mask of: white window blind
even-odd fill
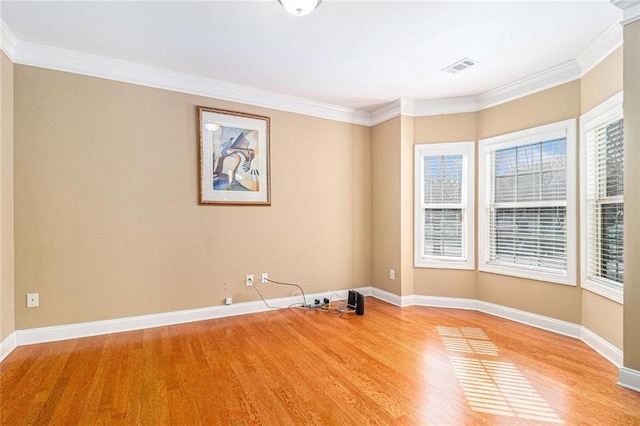
[[[575,211],[576,190],[575,169],[575,119],[485,139],[480,141],[479,223],[479,270],[564,284],[575,285],[576,246],[575,241],[576,216]]]
[[[524,266],[539,269],[565,271],[567,266],[566,245],[566,172],[566,138],[552,140],[497,150],[489,153],[489,162],[492,173],[487,199],[489,200],[489,263]]]
[[[457,143],[416,145],[415,224],[415,266],[472,269],[474,262],[472,254],[473,244],[473,191],[471,183],[473,178],[473,155],[475,148],[473,142],[461,142]]]
[[[464,221],[465,209],[463,203],[463,155],[442,155],[440,156],[425,156],[423,165],[424,171],[424,233],[422,245],[423,256],[435,256],[439,257],[463,259],[466,254]]]
[[[586,158],[586,270],[588,280],[605,286],[622,287],[623,281],[623,214],[624,210],[623,193],[623,125],[622,111],[619,110],[602,118],[587,129]]]

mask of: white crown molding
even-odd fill
[[[0,344],[0,362],[6,358],[17,346],[17,341],[16,334],[17,333],[13,332],[6,337]]]
[[[370,125],[374,126],[390,119],[400,116],[415,116],[415,102],[412,100],[404,98],[400,98],[381,106],[370,112]]]
[[[591,44],[578,58],[478,95],[443,99],[415,101],[408,99],[398,99],[371,112],[344,107],[210,79],[155,68],[73,51],[19,41],[5,23],[0,21],[2,40],[1,47],[14,63],[45,68],[202,96],[355,124],[367,126],[372,126],[401,115],[413,117],[475,112],[504,103],[575,80],[581,77],[614,50],[622,44],[622,33],[619,25],[613,26]],[[625,13],[640,8],[640,1],[617,1],[626,6]]]
[[[477,96],[478,110],[489,108],[495,106],[535,93],[576,80],[580,78],[580,67],[574,59],[513,82],[498,88],[483,93]]]
[[[14,63],[14,54],[16,47],[18,44],[18,40],[14,34],[8,26],[0,18],[0,48]]]
[[[462,113],[475,112],[479,110],[476,96],[465,96],[463,97],[456,97],[443,99],[416,101],[412,116],[429,116]]]
[[[402,99],[396,99],[396,100],[382,106],[370,112],[370,123],[372,127],[383,122],[401,115],[402,113]]]
[[[373,126],[401,115],[413,117],[433,116],[438,115],[474,112],[478,111],[476,96],[466,96],[464,97],[459,97],[430,100],[420,100],[416,101],[402,98],[387,104],[371,112],[371,125]]]
[[[415,117],[476,112],[511,101],[579,79],[583,74],[577,60],[571,60],[564,63],[475,96],[470,96],[430,100],[414,101],[411,109],[406,108],[406,114]],[[611,49],[610,40],[600,42],[602,46],[598,45],[598,51],[583,59],[586,65],[588,60],[602,60],[622,43],[621,38],[619,44]],[[372,122],[376,123],[378,117],[386,117],[382,112],[387,113],[386,119],[398,115],[397,106],[398,100],[386,106],[381,110],[377,110],[372,117]],[[610,38],[614,39],[615,33],[612,37],[607,33]],[[617,35],[621,37],[621,32]],[[607,49],[603,53],[602,49]]]
[[[623,11],[623,17],[620,23],[623,25],[626,25],[636,21],[640,20],[640,0],[612,0],[611,3],[615,6],[619,8]]]
[[[370,126],[370,118],[367,112],[291,96],[235,84],[155,68],[78,52],[30,43],[19,42],[14,52],[14,62],[19,64],[40,67],[134,84],[247,104],[338,121]]]
[[[591,43],[576,59],[580,67],[581,77],[585,75],[623,44],[623,29],[621,24],[616,22]]]
[[[639,371],[625,367],[620,368],[618,385],[637,392],[640,392],[640,371]]]

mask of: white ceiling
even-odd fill
[[[1,1],[0,16],[19,42],[64,49],[235,84],[340,106],[369,111],[396,99],[429,100],[481,94],[577,58],[588,46],[621,18],[621,11],[607,1],[497,1],[493,2],[427,1],[363,1],[325,0],[314,13],[305,17],[295,17],[286,13],[276,0],[211,2],[122,1],[116,2]],[[475,59],[479,64],[454,76],[440,70],[465,57]]]

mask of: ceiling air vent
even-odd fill
[[[443,71],[453,74],[457,73],[477,64],[478,64],[478,62],[467,57],[447,67],[442,70]]]

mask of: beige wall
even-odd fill
[[[446,115],[419,117],[414,118],[415,144],[472,141],[476,141],[477,121],[477,113],[463,113]],[[469,298],[476,298],[476,272],[472,270],[465,270],[422,268],[414,268],[414,280],[415,294],[444,297]]]
[[[624,172],[625,230],[624,253],[625,251],[624,302],[624,366],[640,371],[640,213],[640,152],[640,20],[624,26],[624,149],[625,167]]]
[[[16,329],[21,329],[187,309],[221,304],[227,295],[236,302],[260,300],[244,283],[244,275],[268,272],[272,279],[300,283],[308,293],[370,285],[371,210],[370,129],[365,127],[55,71],[15,65],[15,145]],[[271,207],[198,206],[196,112],[197,104],[271,116]],[[21,302],[27,292],[40,292],[40,308],[27,310]],[[290,287],[262,286],[265,298],[291,295]]]
[[[587,290],[582,290],[582,325],[589,330],[621,350],[623,349],[623,316],[624,312],[623,305],[594,293]]]
[[[268,272],[272,278],[300,282],[308,293],[370,285],[400,295],[414,294],[478,299],[583,325],[619,348],[625,342],[625,365],[639,369],[640,357],[640,329],[640,282],[632,253],[639,253],[640,238],[626,237],[625,328],[622,336],[622,305],[575,287],[473,271],[413,268],[413,144],[476,140],[579,116],[621,88],[622,53],[620,48],[582,79],[475,113],[413,118],[400,116],[370,128],[266,109],[13,64],[2,54],[2,274],[0,328],[2,339],[12,330],[218,305],[229,295],[237,302],[259,299],[244,283],[244,274]],[[196,104],[271,116],[272,207],[214,207],[197,205]],[[625,139],[638,141],[638,119],[638,81],[638,23],[625,28]],[[12,178],[15,169],[16,280],[14,297]],[[26,292],[40,292],[41,308],[26,310],[23,300]],[[627,190],[638,190],[636,169],[626,168]],[[263,289],[266,297],[290,295],[290,290],[268,285]],[[625,158],[640,158],[639,143],[626,143]],[[640,194],[627,196],[627,218],[635,208]],[[640,235],[636,221],[627,220],[625,235]],[[396,269],[396,281],[388,279],[390,269]],[[15,121],[11,117],[15,89]],[[15,127],[15,161],[12,153]],[[626,51],[637,48],[635,56]]]
[[[13,106],[14,102],[14,66],[8,57],[0,50],[0,200],[0,342],[15,330],[14,313],[14,221],[13,210],[14,206],[13,175],[13,148],[14,136],[13,132],[14,122]]]
[[[452,114],[432,116],[418,117],[414,117],[414,131],[416,144],[432,143],[472,141],[476,140],[477,124],[477,113],[462,113],[458,114]]]
[[[623,90],[623,49],[619,48],[586,74],[581,80],[581,114],[585,113],[617,93]],[[607,298],[602,297],[587,290],[582,290],[582,325],[618,348],[623,349],[623,305]],[[578,149],[580,153],[584,142],[580,141]]]
[[[581,111],[584,113],[590,110],[615,94],[623,90],[623,48],[620,47],[602,61],[585,75],[581,80]]]
[[[569,119],[580,117],[580,80],[572,82],[549,89],[490,108],[478,112],[478,128],[477,135],[478,139],[482,139]]]
[[[477,279],[477,293],[480,300],[486,301],[569,322],[581,324],[581,289],[577,286],[569,286],[487,273],[479,273]],[[573,118],[580,117],[580,81],[575,81],[478,112],[478,138],[481,139]],[[578,238],[576,234],[568,238]],[[576,182],[576,192],[578,187]]]
[[[372,242],[371,253],[371,286],[399,295],[401,294],[401,209],[401,153],[400,149],[402,120],[399,116],[374,126],[371,131],[371,184],[372,192],[371,215],[371,238]],[[389,275],[389,269],[394,269],[396,273],[396,280],[390,280]]]

